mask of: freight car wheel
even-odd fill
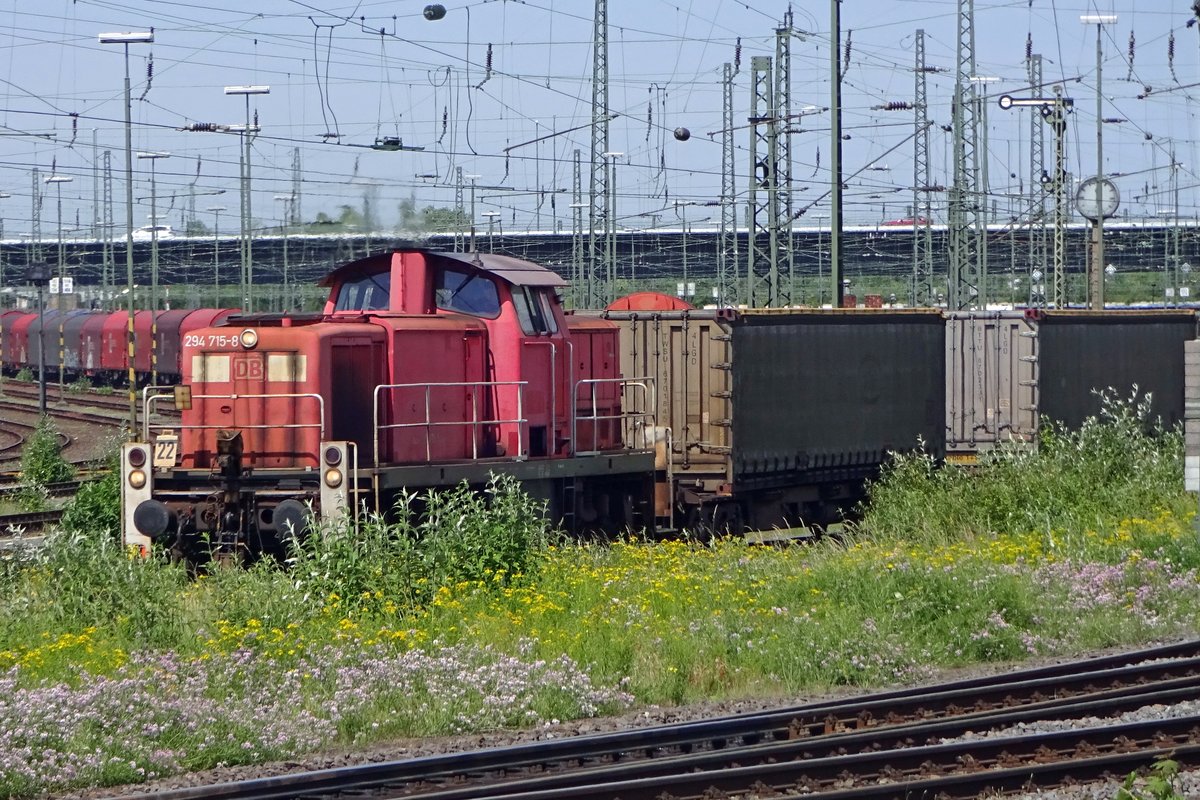
[[[685,515],[684,528],[693,540],[706,543],[716,537],[725,536],[741,536],[745,529],[744,516],[740,505],[732,501],[722,501],[690,508]]]

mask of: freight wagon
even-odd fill
[[[620,325],[621,373],[650,377],[657,388],[656,427],[651,435],[656,453],[656,517],[660,527],[730,531],[826,525],[840,520],[864,495],[865,481],[877,475],[890,454],[924,447],[935,459],[943,457],[945,437],[945,320],[940,312],[924,310],[607,310],[603,317]]]
[[[1151,413],[1169,427],[1183,420],[1184,342],[1196,339],[1196,316],[1191,310],[1117,310],[1113,311],[1049,310],[948,314],[946,333],[946,446],[949,459],[967,461],[1006,442],[1036,442],[1039,425],[1052,420],[1073,428],[1100,411],[1099,391],[1111,389],[1120,397],[1129,397],[1134,391],[1152,398]]]

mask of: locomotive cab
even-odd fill
[[[386,514],[403,493],[468,484],[482,487],[493,473],[513,474],[566,528],[617,531],[651,520],[653,454],[627,447],[633,425],[645,423],[646,411],[621,408],[627,382],[617,372],[617,330],[609,322],[569,323],[555,294],[562,278],[535,264],[505,257],[403,250],[346,264],[325,278],[330,293],[322,314],[235,316],[182,337],[183,382],[192,399],[175,429],[146,425],[142,442],[127,444],[122,467],[125,541],[133,546],[162,542],[189,560],[285,553],[289,536],[320,520],[336,521],[363,511]],[[149,393],[145,417],[168,396]],[[651,409],[641,384],[637,408]]]

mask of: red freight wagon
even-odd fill
[[[102,333],[104,325],[110,315],[104,312],[98,312],[88,316],[80,331],[80,337],[78,345],[79,367],[84,374],[91,376],[102,370]]]
[[[173,383],[180,374],[181,325],[193,311],[186,309],[173,309],[159,312],[155,339],[158,379],[158,383]]]
[[[102,325],[101,332],[101,369],[110,374],[119,373],[123,375],[128,371],[128,311],[119,311],[108,314]]]
[[[33,314],[19,310],[8,310],[0,313],[0,360],[5,368],[18,369],[23,363],[18,358],[18,339],[14,332],[18,322]]]

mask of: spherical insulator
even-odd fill
[[[690,139],[691,133],[689,129],[685,127],[679,127],[674,130],[673,134],[675,138],[680,141],[686,141]]]

